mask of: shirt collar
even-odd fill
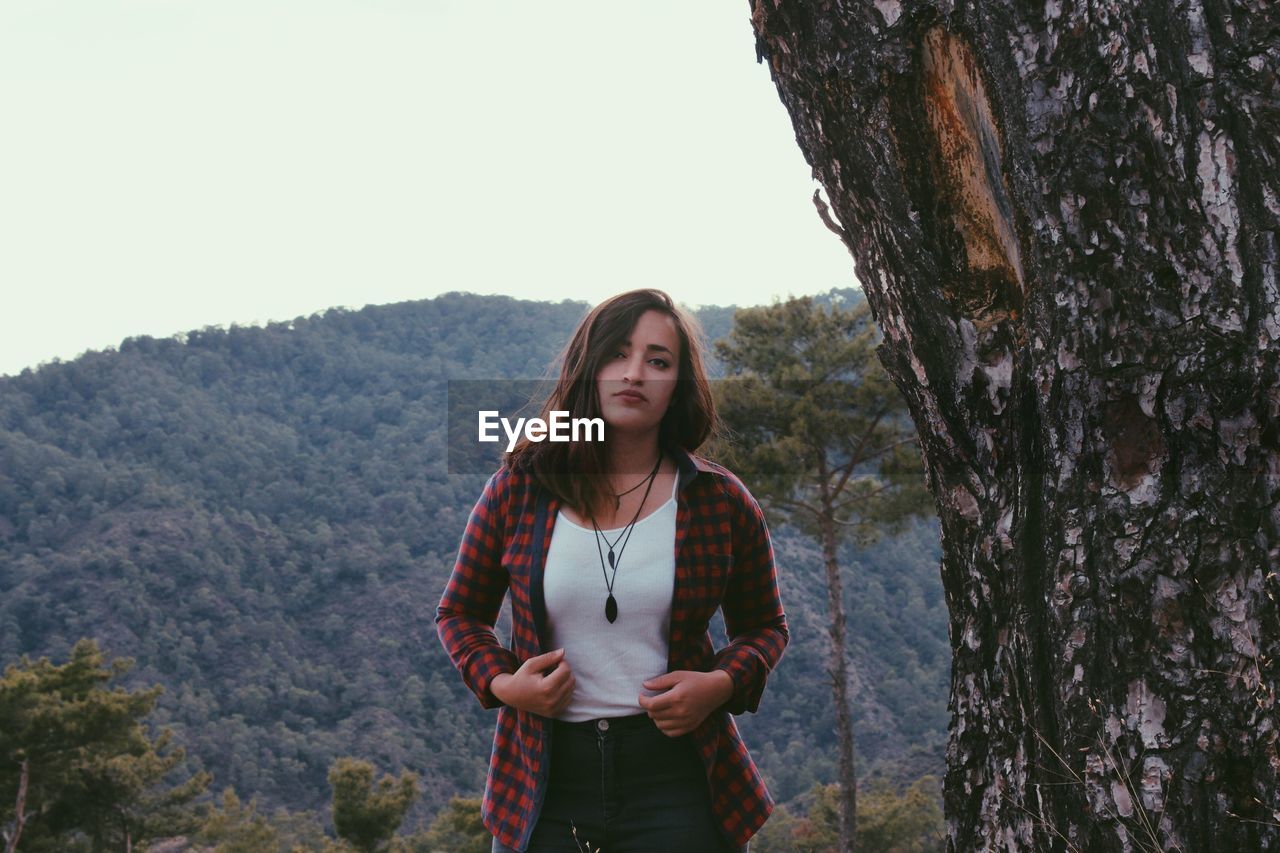
[[[706,460],[679,447],[670,447],[665,450],[674,458],[678,471],[678,491],[682,491],[700,472],[710,472],[714,470]]]

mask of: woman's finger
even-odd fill
[[[648,697],[648,701],[642,705],[651,713],[659,711],[665,711],[674,707],[680,697],[673,696],[671,691],[667,691],[656,696]]]
[[[681,728],[685,723],[685,715],[668,711],[660,720],[655,720],[664,731],[664,733],[668,733],[675,729]]]
[[[562,667],[552,673],[544,677],[542,684],[544,689],[554,692],[560,690],[565,682],[571,681],[573,677],[571,671],[566,668]]]
[[[526,669],[530,672],[540,672],[550,668],[558,663],[563,663],[563,658],[566,651],[562,648],[533,657],[525,661],[522,667]]]
[[[550,711],[549,716],[557,716],[567,708],[572,700],[574,683],[572,677],[557,689],[549,692],[547,695],[547,701],[550,707]]]
[[[571,677],[563,687],[560,695],[561,709],[562,710],[569,705],[573,697],[576,684],[576,679]]]
[[[668,723],[665,727],[659,727],[663,734],[669,737],[677,737],[684,733],[682,724],[673,721]]]

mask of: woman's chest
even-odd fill
[[[515,622],[530,623],[544,643],[549,639],[547,607],[549,595],[561,601],[577,599],[581,606],[597,606],[603,615],[611,582],[619,613],[625,609],[624,594],[632,596],[632,608],[657,609],[669,604],[671,640],[702,632],[729,591],[734,563],[728,508],[692,495],[671,502],[672,517],[664,519],[656,515],[637,524],[629,539],[618,538],[619,530],[603,531],[600,538],[558,535],[574,526],[581,535],[584,529],[560,516],[555,498],[544,498],[520,514],[520,523],[508,530],[503,562],[508,578]],[[614,552],[613,567],[609,561],[609,550]]]
[[[676,571],[675,547],[676,509],[673,501],[633,526],[611,530],[587,529],[575,524],[561,513],[553,529],[542,576],[547,616],[553,626],[581,623],[598,631],[610,625],[621,629],[662,628],[664,632],[672,609]]]

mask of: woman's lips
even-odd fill
[[[643,395],[636,391],[630,390],[618,392],[613,396],[626,400],[638,402],[643,402],[647,399]]]

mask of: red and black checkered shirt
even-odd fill
[[[757,710],[767,676],[779,660],[788,641],[787,621],[781,605],[771,542],[761,508],[738,478],[719,465],[681,451],[673,451],[679,468],[675,581],[670,622],[668,671],[725,669],[735,684],[732,698],[690,733],[707,773],[714,813],[726,838],[741,846],[766,822],[774,804],[730,714]],[[525,850],[539,814],[547,783],[551,727],[549,719],[504,705],[488,689],[494,676],[515,672],[522,662],[547,650],[547,620],[542,591],[543,570],[560,501],[525,473],[504,468],[490,478],[469,519],[454,568],[437,610],[438,634],[454,665],[485,708],[500,708],[482,807],[483,823],[504,846]],[[501,646],[493,628],[508,589],[513,603],[511,648]],[[722,608],[730,644],[714,653],[707,626],[717,608]]]

